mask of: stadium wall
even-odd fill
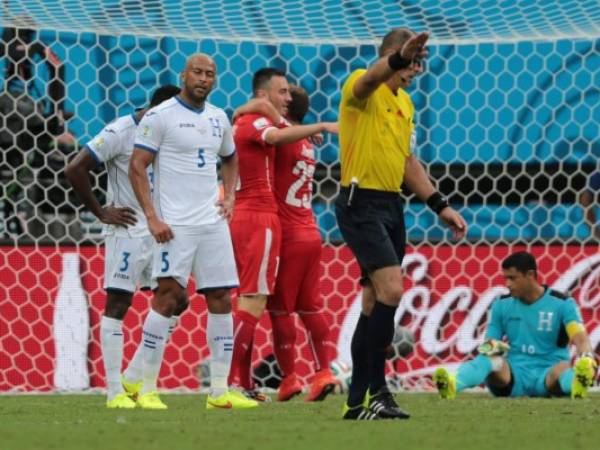
[[[494,246],[437,246],[423,245],[410,249],[404,263],[407,274],[406,291],[397,314],[397,322],[411,330],[417,339],[415,349],[408,357],[391,362],[387,371],[407,387],[422,386],[423,377],[441,364],[451,366],[471,356],[482,337],[489,304],[504,291],[499,261],[520,247]],[[105,387],[99,342],[99,325],[105,299],[102,283],[104,255],[93,247],[5,247],[0,247],[3,270],[0,275],[0,391],[54,391],[55,343],[53,324],[57,292],[66,274],[61,273],[64,253],[80,252],[82,287],[88,300],[90,332],[87,354],[90,388]],[[570,292],[578,303],[595,348],[600,342],[600,255],[596,246],[534,246],[529,249],[537,258],[542,281],[561,292]],[[325,245],[323,250],[321,288],[325,305],[324,309],[337,343],[336,353],[339,361],[348,362],[351,331],[358,316],[359,295],[357,282],[359,271],[348,248]],[[206,310],[201,296],[193,295],[189,310],[184,313],[167,348],[159,385],[163,389],[197,390],[202,386],[202,364],[209,356],[205,340]],[[140,338],[142,321],[147,311],[149,295],[137,293],[125,321],[125,360],[129,361]],[[255,365],[272,353],[268,318],[265,314],[256,335]],[[299,334],[298,370],[303,382],[309,382],[313,369],[305,334]]]

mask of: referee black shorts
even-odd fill
[[[405,254],[406,240],[402,200],[399,193],[356,188],[352,197],[351,205],[348,205],[349,188],[342,187],[335,203],[336,218],[343,237],[355,256],[361,269],[361,285],[365,283],[371,273],[378,269],[391,266],[401,265]]]

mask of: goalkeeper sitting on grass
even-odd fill
[[[505,259],[501,264],[509,293],[493,303],[485,343],[478,348],[479,356],[461,365],[456,375],[450,375],[446,369],[438,368],[432,377],[442,399],[453,399],[458,391],[485,383],[495,396],[528,397],[569,396],[573,398],[584,398],[594,379],[597,364],[575,300],[538,283],[536,261],[530,253],[518,252]],[[571,366],[568,344],[576,346],[577,356]],[[508,343],[501,340],[507,338]]]

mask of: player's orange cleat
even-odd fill
[[[321,401],[325,399],[327,395],[331,393],[340,382],[337,378],[334,377],[330,369],[326,368],[316,373],[312,384],[311,385],[309,393],[305,399],[305,401]]]
[[[292,374],[283,378],[278,390],[278,401],[287,401],[294,397],[302,392],[302,387],[297,378],[296,374]]]

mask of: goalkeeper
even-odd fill
[[[501,264],[509,293],[494,302],[484,344],[478,348],[479,356],[461,365],[456,375],[450,375],[446,369],[438,368],[432,377],[442,399],[453,399],[458,391],[485,383],[494,396],[509,397],[529,397],[570,396],[574,398],[584,398],[594,379],[597,363],[577,306],[573,299],[540,284],[537,280],[537,265],[533,256],[525,251],[511,254]],[[577,356],[571,366],[568,344],[576,346]],[[505,337],[509,343],[501,341]]]

